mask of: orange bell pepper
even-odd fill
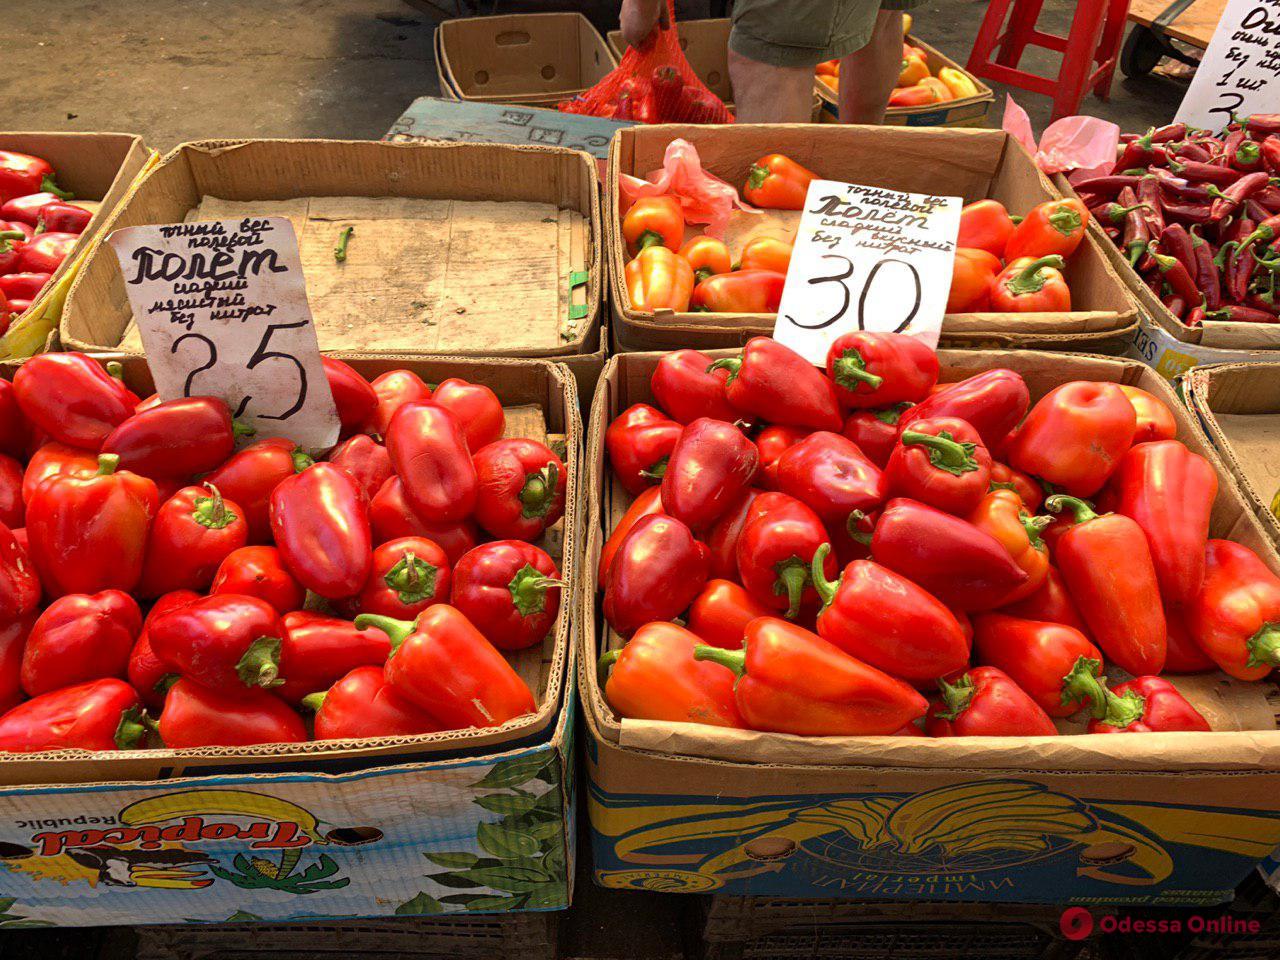
[[[899,88],[914,86],[920,81],[931,76],[927,63],[923,58],[908,54],[902,61],[902,67],[895,85]]]
[[[990,309],[990,296],[993,282],[1003,268],[1000,260],[986,250],[960,247],[956,250],[951,285],[946,308],[947,313],[983,312]]]
[[[834,92],[838,92],[839,88],[839,76],[835,74],[819,74],[816,79],[825,85]]]
[[[665,246],[648,246],[625,267],[626,285],[633,309],[644,312],[666,309],[681,312],[688,309],[695,282],[693,270],[688,261]]]
[[[1048,200],[1034,207],[1016,227],[1010,237],[1004,253],[1007,262],[1024,257],[1038,258],[1055,254],[1068,259],[1083,241],[1090,217],[1088,209],[1079,199]]]
[[[903,47],[903,58],[914,57],[927,61],[927,54],[925,50],[904,40]]]
[[[737,268],[742,270],[763,269],[785,274],[789,268],[793,250],[793,245],[784,241],[770,237],[759,237],[749,242],[744,248]]]
[[[684,236],[685,220],[678,200],[670,195],[639,198],[622,217],[622,232],[630,251],[637,252],[655,244],[659,244],[674,251],[680,248]]]
[[[914,86],[896,89],[891,93],[888,103],[888,107],[910,107],[930,105],[940,102],[937,91],[930,87],[918,84]]]
[[[694,272],[696,282],[700,282],[711,276],[730,272],[732,265],[730,251],[724,242],[716,238],[705,235],[700,235],[690,240],[680,248],[679,255],[688,261]]]
[[[1002,259],[1009,240],[1015,228],[1015,223],[1005,207],[999,200],[985,199],[964,206],[961,212],[957,247],[982,249]]]
[[[924,87],[934,91],[936,93],[938,102],[947,102],[956,99],[950,88],[941,80],[936,77],[928,76],[919,81],[918,86]]]
[[[786,278],[783,272],[756,270],[743,270],[711,277],[697,285],[689,302],[691,310],[721,313],[776,313]]]
[[[1071,294],[1061,271],[1065,264],[1061,256],[1053,255],[1034,259],[1027,257],[1011,261],[996,278],[992,285],[991,306],[995,312],[1071,312]]]
[[[978,88],[970,76],[957,68],[949,67],[943,67],[938,72],[937,76],[947,87],[955,99],[961,99],[978,95]]]
[[[840,72],[840,62],[837,58],[819,63],[816,69],[816,75],[821,76],[827,75],[838,77]]]
[[[989,534],[1003,546],[1017,565],[1028,574],[1028,579],[1016,588],[999,606],[1015,602],[1035,592],[1047,577],[1049,566],[1049,554],[1040,532],[1053,521],[1050,517],[1030,516],[1019,493],[1006,489],[996,489],[985,495],[968,519],[970,523]]]
[[[782,154],[770,154],[760,158],[751,168],[743,192],[744,199],[752,205],[767,209],[802,210],[810,182],[818,178],[816,174]]]

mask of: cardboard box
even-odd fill
[[[1183,393],[1203,429],[1238,484],[1245,498],[1275,543],[1280,544],[1280,520],[1271,505],[1280,503],[1280,362],[1264,363],[1238,363],[1196,367],[1183,379]]]
[[[730,347],[773,330],[775,315],[684,313],[639,313],[631,308],[623,280],[627,253],[620,234],[618,177],[623,173],[642,177],[659,168],[669,141],[681,137],[695,144],[705,169],[740,187],[750,166],[761,156],[779,151],[826,178],[911,192],[956,194],[968,202],[992,196],[1019,213],[1059,194],[1022,147],[1003,131],[814,125],[736,125],[725,127],[665,125],[632,127],[618,132],[611,147],[605,218],[615,339],[619,348],[631,350]],[[949,314],[943,326],[943,343],[948,345],[1051,348],[1081,351],[1118,347],[1134,323],[1136,309],[1094,237],[1089,237],[1068,263],[1065,273],[1072,289],[1074,313]],[[753,237],[766,234],[790,238],[799,219],[798,211],[767,211],[758,215],[738,214],[731,220],[726,240],[735,254]]]
[[[98,242],[104,225],[133,182],[156,158],[137,135],[118,133],[84,133],[56,132],[36,133],[0,132],[0,148],[41,157],[54,166],[59,186],[75,195],[73,202],[93,211],[93,217],[68,256],[26,312],[12,320],[8,330],[0,340],[0,360],[23,358],[45,349],[52,333],[57,327],[67,292],[88,251]]]
[[[1138,322],[1126,344],[1124,353],[1149,365],[1169,381],[1174,382],[1193,367],[1228,363],[1253,363],[1274,361],[1280,358],[1274,351],[1219,348],[1179,340],[1174,334],[1148,316],[1144,306],[1138,309]]]
[[[297,229],[310,302],[322,350],[422,354],[575,357],[579,369],[592,374],[604,358],[598,322],[603,285],[597,180],[593,160],[583,153],[550,147],[475,144],[268,140],[203,142],[180,145],[130,191],[107,228],[250,215],[288,215]],[[72,289],[61,324],[62,343],[69,349],[142,352],[115,252],[104,246],[94,251]],[[345,263],[336,263],[331,251],[343,225],[356,227]]]
[[[994,100],[994,92],[984,81],[965,70],[963,66],[918,38],[908,35],[905,41],[924,50],[931,75],[936,77],[942,68],[949,67],[965,73],[978,89],[977,95],[957,99],[939,104],[911,107],[888,107],[884,123],[888,125],[966,127],[983,127],[990,107]],[[818,79],[814,85],[823,107],[822,120],[829,122],[838,122],[838,93]]]
[[[554,107],[557,102],[573,97],[600,81],[618,65],[600,34],[580,12],[563,12],[479,17],[444,20],[436,30],[437,68],[440,72],[442,91],[447,88],[457,99]]]
[[[579,669],[584,713],[594,876],[605,887],[768,897],[1049,903],[1204,904],[1228,900],[1236,883],[1280,842],[1280,742],[1269,685],[1237,683],[1217,674],[1175,679],[1219,732],[1099,736],[922,739],[889,737],[813,738],[618,718],[604,700],[595,667],[600,649],[619,644],[599,618],[595,571],[605,533],[630,501],[604,464],[603,435],[610,418],[632,403],[652,401],[648,380],[661,353],[621,354],[607,364],[594,402],[587,448],[591,510],[583,577]],[[999,366],[1021,372],[1036,400],[1062,381],[1092,379],[1136,384],[1160,397],[1176,414],[1179,438],[1214,464],[1221,478],[1211,533],[1241,541],[1280,573],[1280,557],[1214,452],[1164,379],[1136,361],[1029,351],[942,351],[944,379],[954,380]]]

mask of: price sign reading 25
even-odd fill
[[[184,396],[217,396],[226,401],[234,416],[250,423],[261,437],[284,436],[313,451],[333,445],[337,438],[340,424],[321,358],[315,329],[308,305],[296,237],[288,218],[267,217],[126,228],[112,234],[107,241],[115,250],[159,395],[166,400]]]
[[[865,330],[911,334],[936,347],[949,291],[962,201],[957,197],[920,195],[829,181],[814,181],[808,190],[773,336],[820,366],[832,341],[847,332]]]

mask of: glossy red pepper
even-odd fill
[[[51,204],[57,203],[62,204],[64,200],[57,194],[44,190],[20,196],[16,196],[0,205],[0,219],[24,223],[34,228],[40,221],[42,211]],[[82,232],[77,230],[68,232]]]
[[[283,682],[271,688],[273,694],[292,704],[299,704],[310,694],[327,689],[353,669],[363,666],[382,666],[391,652],[391,644],[385,632],[372,627],[358,628],[350,621],[309,611],[293,611],[282,616],[280,622],[283,629],[280,639],[279,670]]]
[[[1090,218],[1087,207],[1078,199],[1068,199],[1046,201],[1032,208],[1011,233],[1003,254],[1004,259],[1010,262],[1020,258],[1042,258],[1053,254],[1069,259],[1084,239]]]
[[[479,534],[474,522],[468,519],[453,523],[434,524],[423,521],[406,501],[400,477],[392,476],[381,487],[369,506],[369,516],[375,544],[402,537],[417,536],[432,540],[444,549],[452,563],[479,542]]]
[[[1033,514],[1038,511],[1044,500],[1044,492],[1039,483],[1029,475],[1013,468],[1006,464],[992,461],[989,490],[1008,490],[1017,494],[1028,512]]]
[[[317,463],[278,484],[271,495],[271,525],[275,541],[286,567],[303,586],[328,599],[341,599],[355,595],[367,582],[372,563],[372,547],[368,509],[355,483],[344,471],[327,463]]]
[[[478,481],[478,491],[474,504],[474,518],[481,528],[495,538],[535,541],[564,515],[568,473],[565,463],[545,444],[529,438],[511,438],[496,441],[474,452],[473,469]],[[431,517],[430,511],[418,510]]]
[[[763,493],[754,500],[736,545],[737,564],[742,584],[754,598],[776,610],[785,610],[788,620],[798,616],[803,604],[818,600],[811,574],[814,556],[829,537],[820,517],[797,498],[780,493]],[[834,557],[827,556],[822,564],[826,577],[834,577],[837,569]]]
[[[838,432],[843,424],[834,384],[819,370],[790,348],[768,337],[757,337],[749,340],[740,356],[716,360],[708,368],[712,370],[726,369],[731,372],[725,389],[730,405],[744,415],[757,417],[776,423]]]
[[[17,402],[25,417],[33,424],[59,442],[97,452],[113,429],[132,415],[138,399],[122,382],[109,374],[98,361],[79,353],[44,353],[31,358],[21,365],[12,378]]]
[[[943,699],[931,707],[926,722],[926,732],[933,737],[972,736],[1055,736],[1059,731],[1044,710],[1003,671],[993,666],[980,666],[967,671],[951,681],[940,677],[938,683]]]
[[[50,273],[13,273],[0,276],[0,292],[12,301],[21,300],[31,301],[37,297],[52,277]],[[15,310],[20,313],[23,311]]]
[[[605,447],[614,473],[625,490],[634,496],[653,484],[661,481],[671,453],[683,430],[682,426],[651,405],[635,404],[624,411],[610,423],[605,436]]]
[[[439,731],[439,724],[426,713],[395,692],[387,681],[382,666],[362,666],[354,669],[323,692],[316,692],[304,698],[303,705],[315,711],[314,731],[316,740],[361,739],[365,738],[415,736]]]
[[[776,475],[778,489],[807,505],[828,525],[844,529],[855,512],[864,515],[879,508],[887,493],[886,477],[859,449],[855,443],[839,433],[820,431],[810,434],[787,450],[778,461]]]
[[[1121,384],[1119,386],[1134,407],[1136,416],[1136,426],[1133,441],[1133,445],[1159,440],[1173,439],[1177,432],[1177,426],[1172,412],[1167,405],[1152,394],[1139,388]]]
[[[395,538],[374,549],[369,579],[350,605],[356,611],[411,620],[434,603],[449,601],[452,573],[449,559],[442,548],[429,539],[418,537]],[[312,687],[310,693],[319,687]]]
[[[32,455],[25,470],[22,483],[22,494],[24,501],[29,504],[37,487],[48,477],[61,474],[83,477],[96,475],[98,468],[97,454],[50,440],[38,448]]]
[[[939,373],[939,363],[936,352],[919,339],[908,335],[859,331],[839,336],[830,346],[826,360],[826,373],[836,386],[838,399],[844,408],[879,408],[905,401],[915,403],[924,399],[937,381]]]
[[[706,542],[710,555],[710,576],[738,580],[738,570],[736,549],[742,530],[750,517],[755,498],[765,491],[753,487],[739,496],[707,533]]]
[[[209,590],[210,594],[227,594],[251,596],[265,601],[281,614],[301,609],[305,600],[305,589],[285,567],[279,550],[271,546],[256,545],[238,548],[226,556],[216,570]]]
[[[107,590],[93,595],[72,594],[61,597],[49,605],[35,622],[27,639],[22,662],[22,687],[28,695],[35,696],[80,683],[108,677],[124,678],[133,644],[142,627],[142,616],[137,603],[129,595],[117,590]]]
[[[270,743],[299,743],[307,740],[306,729],[300,717],[278,697],[260,690],[232,695],[209,688],[184,678],[177,681],[168,691],[158,724],[160,738],[166,747],[173,749],[187,749],[210,746],[247,746]]]
[[[688,628],[700,642],[727,649],[741,649],[746,625],[758,617],[775,615],[775,611],[756,600],[740,584],[724,579],[713,579],[708,581],[689,608]]]
[[[126,672],[127,678],[146,706],[158,709],[162,707],[167,690],[177,678],[170,667],[159,659],[151,646],[148,628],[155,619],[199,598],[200,594],[190,590],[178,590],[158,598],[147,614],[129,656]]]
[[[28,553],[12,530],[0,524],[0,624],[8,624],[35,611],[41,599],[43,590],[34,565]]]
[[[1191,631],[1190,614],[1185,612],[1185,608],[1173,609],[1166,606],[1165,616],[1168,629],[1164,672],[1171,674],[1191,674],[1209,672],[1217,669],[1217,665],[1198,645]]]
[[[474,452],[500,439],[505,428],[505,414],[500,400],[489,387],[456,378],[449,378],[439,384],[432,394],[432,401],[452,413],[460,422],[469,449]]]
[[[740,269],[735,271],[709,277],[696,284],[689,299],[689,309],[694,312],[770,314],[777,312],[786,279],[786,273],[763,269]]]
[[[659,407],[679,423],[686,424],[701,417],[734,422],[741,414],[728,402],[725,385],[729,377],[728,371],[720,369],[708,370],[713,362],[710,357],[697,351],[686,349],[665,354],[658,362],[651,377],[651,389]]]
[[[98,751],[129,749],[138,745],[146,734],[137,693],[123,680],[107,678],[53,691],[18,705],[0,717],[0,752],[26,753],[74,749]]]
[[[0,230],[0,271],[10,273],[18,269],[27,240],[25,231],[19,228],[26,225],[7,223]],[[10,304],[21,300],[17,297],[11,298],[5,293],[6,298],[5,313],[18,312],[18,308]]]
[[[708,577],[708,552],[706,547],[697,541],[687,526],[675,518],[659,514],[641,518],[631,529],[619,545],[604,582],[603,612],[607,622],[620,634],[627,637],[645,624],[657,620],[669,620],[680,615],[698,594]]]
[[[1079,711],[1084,702],[1078,695],[1064,694],[1064,681],[1078,662],[1085,661],[1096,664],[1095,671],[1101,672],[1102,653],[1080,630],[1064,624],[994,613],[980,615],[974,622],[975,635],[974,648],[977,659],[1005,672],[1052,717],[1067,717]]]
[[[41,207],[38,212],[38,226],[45,232],[65,233],[79,235],[85,231],[94,216],[90,211],[77,205],[54,200]]]
[[[1010,465],[1055,485],[1076,497],[1088,497],[1097,492],[1116,469],[1131,444],[1136,428],[1136,415],[1132,403],[1116,384],[1088,381],[1074,381],[1055,388],[1034,406],[1007,446],[1005,455]]]
[[[367,434],[356,434],[344,441],[329,454],[328,461],[346,472],[356,483],[367,501],[371,502],[384,483],[395,473],[389,455],[384,446]]]
[[[53,193],[60,198],[71,199],[72,195],[58,188],[55,183],[53,167],[44,159],[14,151],[0,150],[0,202],[7,202],[12,199],[44,191]]]
[[[1014,222],[1005,206],[999,200],[985,199],[964,206],[961,211],[959,231],[956,243],[957,248],[974,248],[983,250],[1003,259],[1008,241],[1015,228]]]
[[[904,412],[899,423],[900,430],[905,430],[918,420],[940,417],[956,417],[969,423],[977,430],[988,450],[997,451],[1004,439],[1023,418],[1030,406],[1030,393],[1023,378],[1013,370],[993,369],[958,382],[949,384],[933,393],[920,403]]]
[[[460,424],[453,414],[429,403],[417,402],[403,405],[392,420],[386,437],[387,448],[397,474],[402,481],[405,500],[415,513],[440,524],[456,523],[469,517],[476,506],[480,482]]]
[[[1088,701],[1092,718],[1087,729],[1090,734],[1186,731],[1210,731],[1211,727],[1205,719],[1170,682],[1160,677],[1143,675],[1108,690],[1105,677],[1097,676],[1090,661],[1081,661],[1066,681],[1066,691]]]
[[[1226,673],[1240,680],[1255,681],[1267,676],[1280,662],[1280,580],[1252,550],[1231,541],[1211,539],[1206,546],[1204,579],[1200,592],[1188,608],[1190,631],[1197,645]]]
[[[150,525],[159,505],[155,483],[148,479],[125,471],[116,472],[117,461],[113,455],[100,455],[98,474],[84,478],[62,474],[49,478],[36,489],[28,505],[26,526],[31,556],[47,594],[54,597],[70,593],[95,593],[105,589],[133,590],[140,580]]]
[[[663,511],[698,532],[709,528],[749,486],[757,470],[759,454],[755,445],[733,424],[701,417],[687,425],[671,453],[661,484]]]
[[[563,583],[553,560],[537,546],[516,539],[483,544],[465,554],[456,564],[449,602],[458,610],[498,649],[511,651],[525,649],[541,643],[554,627],[560,608]]]
[[[965,421],[952,416],[915,420],[900,433],[885,470],[885,488],[890,495],[914,499],[956,515],[967,516],[987,494],[990,482],[992,459],[977,430]]]
[[[661,503],[660,488],[655,486],[646,489],[635,499],[615,526],[602,548],[597,568],[598,581],[603,584],[613,557],[622,541],[633,526],[642,518],[654,514],[664,513]]]
[[[430,388],[416,373],[401,369],[387,372],[374,379],[370,384],[378,399],[377,407],[365,426],[365,431],[382,438],[387,436],[392,418],[400,407],[408,403],[430,400],[432,395]]]
[[[150,622],[148,632],[154,653],[159,660],[186,678],[229,695],[242,695],[251,690],[278,687],[284,682],[280,675],[280,654],[283,626],[275,609],[265,601],[245,595],[219,594],[201,598],[168,611]]]
[[[0,627],[0,715],[14,707],[25,698],[21,683],[21,669],[25,642],[37,615],[33,612],[3,623]]]
[[[358,371],[348,364],[328,356],[322,358],[323,367],[336,406],[340,424],[340,436],[345,438],[360,430],[374,414],[378,406],[379,399],[373,388]]]
[[[0,380],[0,453],[16,458],[25,459],[28,444],[30,440],[30,431],[25,418],[18,405],[15,392],[11,382],[7,380]]]
[[[235,502],[224,500],[215,486],[207,485],[184,487],[161,505],[151,526],[142,576],[136,591],[141,596],[151,598],[182,589],[206,591],[219,567],[229,554],[247,544],[248,530],[242,510]]]
[[[17,460],[4,454],[0,454],[0,523],[12,529],[21,528],[25,522],[25,505],[22,495],[23,467]]]
[[[759,469],[757,477],[760,485],[770,489],[777,489],[777,462],[784,452],[813,432],[806,428],[781,425],[772,425],[764,428],[755,438],[755,442],[759,456]]]
[[[854,442],[868,459],[881,470],[885,468],[897,440],[901,416],[912,404],[903,403],[877,410],[854,410],[846,420],[841,433]]]
[[[36,235],[23,246],[18,258],[17,269],[13,272],[50,273],[56,272],[69,255],[80,239],[78,234],[62,232],[47,232]]]
[[[250,444],[205,476],[203,480],[216,486],[226,499],[232,500],[242,508],[249,531],[249,543],[264,544],[271,542],[270,504],[271,494],[280,483],[310,466],[314,461],[292,441],[284,438],[267,438]]]

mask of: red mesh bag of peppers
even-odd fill
[[[1142,136],[1126,135],[1122,152],[1110,174],[1072,184],[1110,238],[1122,249],[1138,274],[1175,317],[1191,327],[1222,321],[1280,323],[1277,275],[1280,271],[1280,126],[1280,114],[1256,115],[1231,123],[1221,135],[1189,128],[1181,122],[1150,130]]]
[[[705,86],[693,71],[680,47],[675,20],[673,0],[667,0],[668,27],[655,29],[640,47],[629,47],[616,68],[596,85],[573,99],[559,104],[558,108],[565,112],[646,123],[732,123],[733,116],[723,102]]]

